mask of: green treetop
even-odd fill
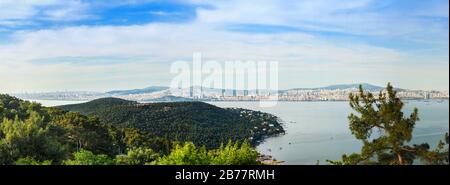
[[[406,117],[402,111],[404,104],[397,95],[397,93],[392,86],[388,84],[386,90],[381,92],[376,96],[369,92],[365,92],[361,86],[358,94],[350,94],[350,106],[357,113],[353,113],[349,116],[350,128],[351,132],[357,139],[362,141],[363,145],[360,153],[356,153],[349,155],[343,155],[342,161],[329,161],[330,163],[335,164],[355,165],[362,164],[399,165],[410,165],[417,159],[421,160],[426,164],[448,164],[448,134],[446,138],[446,142],[442,141],[435,150],[430,151],[430,146],[426,143],[418,145],[408,145],[412,138],[413,130],[419,118],[418,110],[416,107],[411,114]]]

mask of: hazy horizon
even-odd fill
[[[303,87],[311,88],[339,84],[367,83],[383,87],[390,81],[396,88],[449,91],[449,0],[397,0],[349,0],[344,2],[339,0],[300,1],[294,0],[230,0],[226,1],[182,0],[103,1],[79,0],[64,1],[60,0],[26,1],[2,0],[0,6],[0,92],[5,93],[69,91],[86,91],[103,92],[121,89],[136,89],[152,86],[170,86],[170,81],[175,75],[170,73],[171,64],[176,61],[192,61],[192,53],[201,52],[205,60],[222,61],[279,61],[279,90]]]
[[[78,90],[74,89],[74,90],[63,89],[52,91],[25,91],[19,92],[21,91],[15,92],[0,92],[1,93],[19,94],[26,93],[44,93],[65,92],[84,92],[101,93],[105,93],[113,91],[122,91],[137,90],[141,90],[146,88],[161,87],[165,87],[170,88],[169,86],[159,85],[148,85],[148,86],[133,88],[128,89],[122,88],[109,89],[104,91],[83,90]],[[324,88],[332,86],[349,85],[355,85],[362,84],[371,85],[383,88],[385,87],[385,85],[381,85],[368,83],[362,82],[364,83],[349,83],[331,84],[323,86],[305,87],[292,87],[284,89],[278,89],[281,91],[285,90],[302,89],[317,89]],[[427,89],[405,89],[408,90],[416,90],[435,91],[433,90],[440,91],[449,91],[447,90]],[[236,89],[237,90],[242,91],[248,89]],[[214,89],[216,88],[202,87],[205,88]],[[404,89],[406,88],[398,87],[394,87],[397,88]],[[249,89],[248,90],[257,90],[255,89]],[[258,89],[261,90],[263,89]]]

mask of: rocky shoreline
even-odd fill
[[[269,137],[273,137],[277,136],[281,134],[285,134],[285,131],[283,127],[283,124],[278,117],[271,114],[262,112],[239,108],[230,108],[230,110],[239,114],[241,118],[247,119],[252,126],[250,131],[250,135],[248,139],[253,146],[257,146],[267,138]]]
[[[273,157],[273,156],[263,154],[259,154],[261,155],[257,157],[259,158],[256,160],[264,165],[281,165],[286,161],[280,161],[274,158]]]

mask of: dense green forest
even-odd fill
[[[91,102],[87,111],[100,110],[106,106],[111,108],[103,111],[112,111],[115,115],[108,120],[100,119],[92,114],[87,116],[76,112],[71,112],[58,108],[44,107],[37,103],[25,101],[6,95],[0,95],[0,156],[0,164],[35,165],[60,164],[67,165],[137,165],[152,164],[156,165],[175,164],[257,164],[258,154],[246,139],[249,135],[241,135],[243,138],[229,137],[234,130],[244,134],[245,125],[240,128],[225,127],[229,122],[221,124],[216,124],[209,130],[207,124],[214,124],[212,120],[208,120],[207,116],[233,116],[231,120],[240,122],[233,123],[232,127],[239,127],[239,124],[244,124],[245,119],[236,117],[236,110],[225,110],[200,103],[184,104],[159,104],[155,107],[117,99],[103,99]],[[140,122],[143,115],[134,115],[130,114],[141,109],[138,108],[145,108],[144,113],[153,116],[160,116],[156,125],[151,125],[152,122]],[[222,141],[229,139],[228,144],[224,145],[220,143],[206,147],[199,143],[211,143],[209,142],[200,142],[199,138],[211,138],[215,141]],[[144,129],[159,126],[166,132],[179,132],[182,134],[165,134],[154,129]],[[126,122],[111,122],[120,118],[124,114],[131,115]],[[228,138],[219,138],[221,134],[217,133],[228,133]],[[198,139],[194,143],[189,141],[187,136]],[[165,117],[164,112],[171,112],[172,108],[177,110]],[[179,121],[179,126],[169,121]],[[208,112],[207,108],[214,108],[214,111]],[[106,117],[107,112],[98,115]],[[175,136],[184,138],[177,141]],[[191,107],[195,112],[189,114]],[[193,128],[189,128],[189,124],[193,124]],[[203,134],[207,137],[195,136]],[[173,129],[169,127],[173,127],[184,130]],[[153,110],[156,114],[149,114]],[[212,136],[216,134],[216,139]]]
[[[154,103],[148,104],[140,104],[136,102],[128,101],[115,98],[104,98],[82,104],[61,106],[60,108],[69,111],[78,112],[84,115],[90,115],[97,116],[100,120],[104,122],[120,128],[131,128],[136,129],[142,132],[170,140],[183,142],[190,141],[199,146],[205,146],[209,149],[218,147],[222,143],[227,143],[229,140],[234,141],[242,141],[248,139],[253,147],[266,136],[270,136],[278,134],[284,133],[283,128],[278,121],[278,118],[272,115],[260,112],[242,109],[225,109],[201,102]]]

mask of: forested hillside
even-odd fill
[[[77,151],[81,148],[95,152],[110,155],[114,155],[114,141],[110,134],[115,131],[110,127],[102,123],[97,119],[93,117],[87,117],[77,113],[67,112],[60,109],[43,107],[39,104],[20,100],[16,98],[6,95],[0,95],[0,118],[2,121],[0,125],[0,164],[11,164],[19,159],[30,158],[40,161],[50,160],[57,163],[69,157],[70,154]]]
[[[105,98],[82,104],[61,106],[61,108],[68,111],[75,111],[85,115],[93,115],[97,116],[104,122],[122,128],[131,128],[139,130],[139,131],[175,141],[192,141],[197,145],[212,148],[218,147],[221,143],[225,143],[229,140],[236,141],[250,140],[250,143],[254,145],[265,136],[276,135],[284,132],[276,117],[269,114],[253,111],[241,109],[223,109],[206,103],[196,102],[161,103],[141,104],[134,102],[122,100],[114,98]]]
[[[48,108],[36,103],[21,100],[11,96],[0,94],[0,158],[0,165],[49,165],[106,165],[183,164],[189,165],[204,164],[260,164],[257,160],[258,154],[245,139],[248,135],[242,134],[247,126],[238,127],[247,118],[240,118],[236,112],[222,109],[202,103],[182,104],[166,104],[144,105],[117,99],[102,99],[83,105],[66,106],[90,115],[67,111],[59,108]],[[227,115],[232,117],[226,122],[214,122],[221,120],[207,118],[210,116],[217,116],[225,119]],[[205,139],[210,138],[215,141],[227,141],[214,144],[210,141],[200,142],[201,138]],[[236,138],[235,143],[222,136],[222,131],[229,138]],[[242,139],[232,136],[235,130]],[[202,147],[201,143],[210,143],[208,148]],[[255,120],[250,120],[249,124],[254,124]],[[94,114],[103,117],[98,119]],[[194,143],[188,139],[195,139]],[[158,132],[157,128],[164,129]],[[126,119],[120,119],[123,115]],[[231,126],[226,127],[229,122]]]

